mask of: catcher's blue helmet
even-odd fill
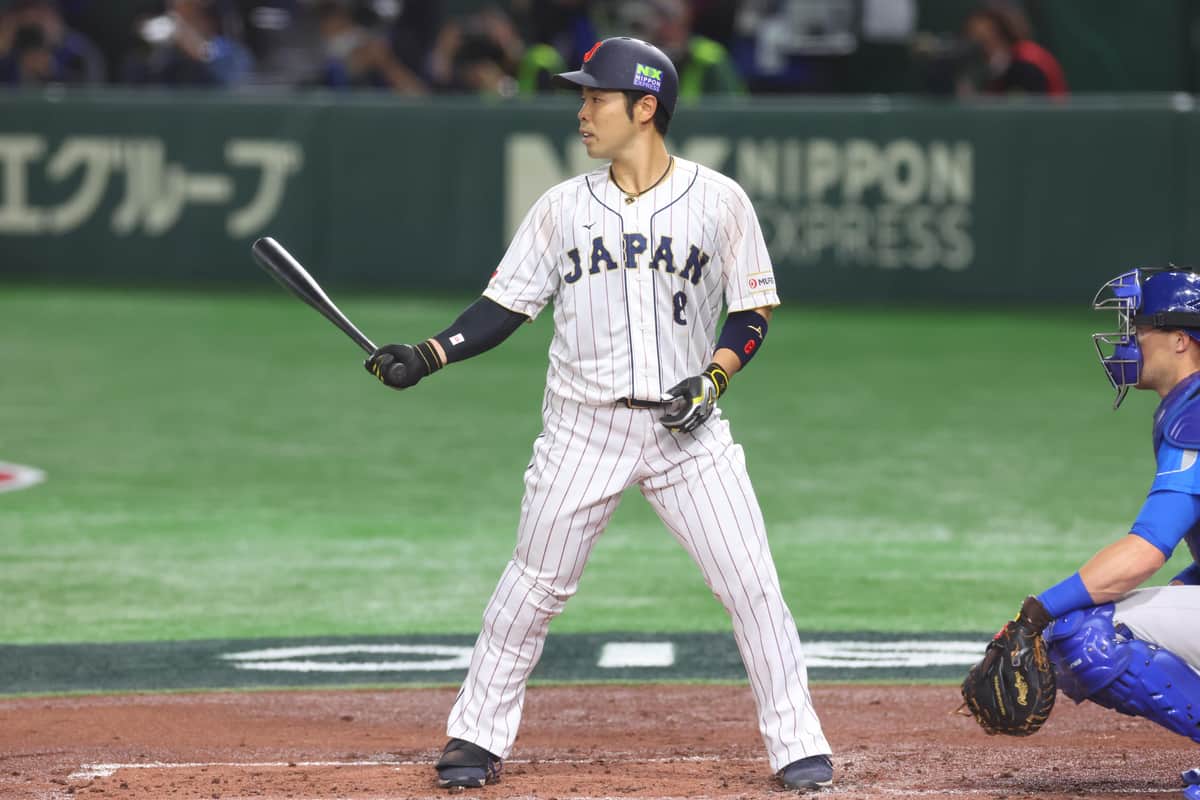
[[[673,115],[678,94],[679,80],[675,65],[660,49],[645,41],[629,37],[613,37],[598,42],[585,54],[581,69],[556,75],[553,80],[554,84],[607,90],[638,91],[655,96],[668,115]]]
[[[1104,284],[1093,301],[1093,308],[1099,310],[1116,310],[1118,314],[1118,328],[1117,332],[1093,334],[1093,339],[1100,359],[1110,380],[1117,392],[1114,408],[1118,408],[1131,386],[1135,386],[1140,378],[1142,356],[1136,337],[1135,326],[1148,326],[1159,329],[1182,329],[1200,343],[1200,275],[1190,269],[1171,267],[1165,269],[1139,268],[1122,274]],[[1111,347],[1112,353],[1106,356],[1105,347]]]

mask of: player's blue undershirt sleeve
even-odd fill
[[[1168,490],[1151,491],[1131,529],[1131,533],[1144,539],[1157,547],[1168,560],[1176,546],[1200,520],[1200,496],[1184,492]]]

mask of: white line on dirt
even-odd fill
[[[400,765],[405,762],[379,761],[339,761],[319,762],[283,761],[281,762],[152,762],[82,765],[80,769],[70,775],[69,779],[89,779],[109,777],[120,770],[131,769],[193,769],[217,767],[240,768],[320,767],[363,766],[385,766]]]
[[[401,760],[365,760],[361,761],[286,761],[264,762],[156,762],[85,764],[67,777],[73,780],[83,780],[108,777],[123,769],[193,769],[219,767],[229,768],[340,767],[352,766],[383,767],[431,766],[432,760],[409,761]],[[604,757],[603,762],[640,763],[709,762],[738,760],[712,756],[681,756],[665,758],[633,758],[617,755]],[[506,765],[529,764],[568,765],[584,765],[598,763],[596,759],[510,759],[505,761]]]

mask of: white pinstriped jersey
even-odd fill
[[[661,401],[676,383],[703,370],[713,354],[722,305],[732,312],[779,304],[774,275],[759,223],[746,193],[730,177],[676,156],[668,178],[630,203],[611,178],[607,166],[563,182],[544,193],[527,214],[483,295],[503,306],[533,319],[552,299],[555,325],[549,356],[547,387],[552,394],[580,403],[602,405],[623,398]]]

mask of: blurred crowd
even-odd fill
[[[633,35],[657,43],[679,67],[681,100],[712,94],[839,91],[834,65],[852,55],[864,41],[902,43],[923,67],[922,89],[944,93],[1065,93],[1066,80],[1050,52],[1033,42],[1030,28],[1018,5],[993,1],[968,14],[958,35],[933,39],[916,35],[917,0],[499,0],[492,2],[440,0],[0,0],[0,86],[83,85],[255,88],[294,87],[384,90],[406,95],[460,92],[508,97],[550,91],[550,75],[577,67],[593,42],[608,35]]]

